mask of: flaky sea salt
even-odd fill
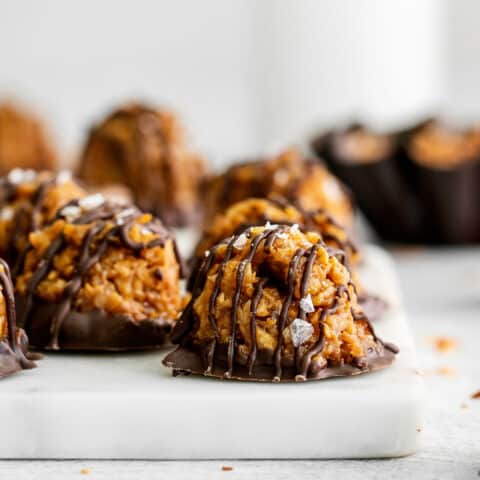
[[[294,224],[290,227],[290,231],[293,233],[298,233],[299,231],[299,226],[298,224]]]
[[[153,233],[152,230],[147,227],[143,226],[140,229],[140,233],[144,235],[148,235]]]
[[[310,313],[314,312],[315,309],[312,300],[310,293],[300,300],[300,308],[306,313]]]
[[[105,203],[105,199],[103,195],[98,193],[96,194],[90,195],[79,200],[79,205],[82,209],[87,210],[92,210],[100,206],[104,203]]]
[[[138,211],[134,208],[126,208],[115,215],[115,218],[117,225],[122,225],[124,224],[126,219],[134,214]]]
[[[72,179],[72,172],[69,170],[63,170],[59,172],[56,177],[56,183],[57,185],[61,185],[66,183]]]
[[[11,170],[7,176],[8,181],[11,183],[16,184],[33,181],[36,177],[36,172],[31,169],[27,169],[15,168]]]
[[[0,212],[0,219],[4,221],[8,221],[12,219],[14,216],[15,211],[14,210],[12,207],[7,206],[3,208],[2,208]]]
[[[290,325],[289,327],[293,345],[296,348],[300,346],[312,336],[314,331],[313,327],[310,323],[299,318],[296,318]]]
[[[68,205],[63,208],[60,212],[61,215],[69,222],[71,222],[80,216],[81,212],[81,208],[75,205]]]
[[[233,244],[234,248],[239,249],[241,249],[246,245],[247,241],[247,237],[245,233],[241,233],[243,234],[240,234]]]
[[[204,254],[205,257],[208,257],[210,254],[210,250],[206,250]]]
[[[276,224],[271,224],[268,220],[264,226],[264,229],[267,230],[272,230],[277,228],[279,226]]]

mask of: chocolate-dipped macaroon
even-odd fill
[[[178,313],[181,301],[179,280],[181,269],[174,240],[159,220],[132,207],[106,202],[100,193],[71,202],[60,210],[55,221],[30,235],[26,253],[16,280],[16,297],[20,324],[24,327],[34,347],[52,350],[120,350],[156,348],[164,344]]]
[[[197,272],[191,299],[172,333],[172,341],[179,346],[164,359],[164,364],[172,369],[174,374],[196,374],[230,379],[280,382],[314,380],[335,376],[355,375],[386,367],[393,362],[397,348],[380,340],[359,306],[349,271],[330,253],[318,234],[312,232],[302,233],[297,226],[267,225],[260,227],[252,227],[237,235],[225,240],[211,248]]]
[[[133,103],[117,109],[91,130],[82,154],[78,171],[79,176],[89,185],[96,186],[119,184],[126,185],[132,192],[136,204],[143,210],[151,212],[160,218],[167,226],[182,226],[194,223],[200,218],[199,199],[199,189],[205,170],[203,161],[199,155],[191,151],[186,142],[184,132],[176,117],[168,111],[159,110],[147,105]]]
[[[25,170],[16,168],[12,170],[5,176],[0,179],[0,256],[5,259],[12,267],[15,275],[15,266],[24,252],[24,249],[28,242],[28,234],[44,226],[54,218],[58,210],[72,200],[86,196],[86,192],[76,183],[72,180],[70,171],[64,171],[57,173],[44,171],[39,173],[29,169]]]
[[[0,259],[0,379],[24,369],[30,369],[36,366],[33,360],[34,357],[28,353],[28,340],[24,331],[16,326],[16,315],[13,288],[9,267],[3,259]]]
[[[210,225],[205,227],[201,236],[195,248],[190,264],[199,266],[204,257],[206,252],[219,242],[252,226],[261,226],[267,224],[277,224],[292,225],[297,224],[302,231],[311,231],[319,233],[331,251],[335,250],[338,257],[347,265],[352,266],[358,263],[360,254],[355,244],[350,238],[348,233],[341,225],[337,223],[327,211],[321,209],[313,210],[306,210],[292,204],[283,198],[274,196],[270,198],[251,198],[237,202],[229,207],[223,212],[216,215]]]
[[[353,209],[351,199],[341,182],[316,160],[306,158],[294,149],[288,149],[273,157],[231,166],[226,172],[211,179],[206,183],[206,224],[208,225],[216,214],[222,212],[236,202],[254,197],[259,198],[265,198],[275,195],[284,198],[290,202],[304,209],[311,210],[321,209],[328,213],[335,221],[348,228],[353,223]]]
[[[266,223],[292,225],[297,224],[303,232],[311,231],[319,233],[325,243],[329,248],[329,252],[336,255],[339,260],[350,270],[357,288],[358,300],[367,316],[372,320],[379,318],[388,307],[387,303],[381,298],[365,290],[359,277],[358,266],[361,260],[361,255],[356,245],[345,228],[339,224],[324,210],[306,210],[288,203],[285,199],[273,197],[269,199],[250,198],[232,205],[223,212],[216,215],[210,225],[204,229],[203,233],[198,242],[190,262],[192,272],[200,266],[206,252],[224,239],[240,232],[251,226],[260,226]],[[195,275],[190,276],[187,288],[191,290]]]
[[[13,168],[19,168],[39,170],[48,170],[55,169],[56,165],[56,156],[50,141],[40,120],[30,113],[10,103],[0,104],[0,175],[4,175]]]

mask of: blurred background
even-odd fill
[[[365,119],[382,128],[402,125],[426,114],[447,111],[450,116],[469,119],[479,115],[480,107],[473,101],[480,78],[480,65],[475,59],[480,47],[480,32],[476,26],[480,4],[473,0],[433,0],[390,2],[379,0],[262,0],[214,0],[192,1],[138,0],[134,2],[101,1],[65,2],[61,0],[3,0],[0,11],[0,96],[16,98],[34,107],[48,118],[55,137],[67,152],[74,153],[92,122],[100,118],[117,102],[134,97],[168,106],[180,114],[195,144],[209,156],[215,165],[268,148],[296,141],[320,125],[353,117]]]

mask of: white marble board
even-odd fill
[[[365,458],[409,455],[417,450],[422,426],[423,382],[417,371],[413,342],[402,305],[392,261],[385,252],[375,247],[367,247],[363,276],[366,286],[388,298],[390,311],[376,323],[376,330],[385,340],[394,341],[401,349],[395,364],[384,371],[353,377],[298,384],[256,384],[191,377],[173,377],[160,363],[165,353],[85,355],[48,354],[37,369],[23,372],[0,383],[0,409],[1,415],[0,458],[192,459],[285,458]]]

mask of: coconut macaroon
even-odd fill
[[[159,220],[132,207],[106,202],[100,193],[70,203],[60,210],[55,221],[30,235],[28,248],[16,280],[16,296],[20,325],[24,326],[34,347],[56,350],[118,350],[154,348],[163,345],[177,316],[181,301],[179,281],[181,270],[174,240]]]
[[[424,167],[443,170],[453,169],[463,164],[480,160],[480,130],[476,128],[465,130],[451,128],[439,122],[431,122],[414,132],[407,143],[407,151],[412,161],[416,162]]]
[[[268,225],[250,228],[221,242],[209,250],[196,274],[192,296],[172,334],[172,341],[180,345],[164,359],[164,364],[173,369],[174,374],[190,373],[234,379],[265,381],[301,381],[364,373],[385,367],[393,361],[398,348],[379,339],[358,304],[355,288],[348,270],[328,249],[317,233],[300,231],[298,226]]]
[[[30,113],[10,103],[0,104],[0,176],[15,168],[31,168],[37,170],[54,169],[56,165],[56,156],[50,141],[40,120]]]
[[[147,105],[132,103],[116,110],[91,130],[82,154],[78,171],[79,177],[92,187],[109,186],[117,184],[125,185],[132,191],[135,202],[141,209],[155,214],[168,226],[182,226],[193,223],[200,218],[199,199],[199,189],[204,173],[204,163],[200,156],[192,151],[186,142],[184,131],[177,118],[170,112],[156,109]]]
[[[0,379],[24,369],[30,369],[36,367],[32,357],[28,352],[28,340],[24,331],[16,326],[16,315],[13,288],[9,267],[4,260],[0,259]]]
[[[16,168],[0,179],[0,256],[5,259],[13,266],[27,244],[29,233],[45,225],[55,217],[57,210],[72,200],[86,195],[85,191],[72,180],[71,173],[67,171],[56,173],[46,171],[37,173],[33,170]]]
[[[353,221],[353,207],[350,197],[341,182],[316,160],[307,159],[294,149],[288,149],[273,157],[257,161],[234,165],[221,175],[214,177],[208,181],[205,187],[206,193],[206,225],[210,222],[214,215],[224,211],[233,204],[239,201],[254,197],[261,198],[266,198],[273,195],[284,198],[290,202],[306,210],[316,210],[321,209],[328,213],[335,221],[346,227],[350,227]]]
[[[234,204],[221,213],[216,215],[210,225],[205,228],[193,254],[192,265],[198,265],[204,256],[205,252],[224,239],[242,231],[248,227],[265,225],[266,223],[275,224],[298,225],[302,231],[311,231],[320,233],[325,243],[342,259],[340,260],[348,265],[354,265],[358,263],[360,253],[344,228],[333,219],[325,210],[319,209],[311,211],[299,208],[280,198],[273,197],[268,199],[256,198],[247,199]]]

